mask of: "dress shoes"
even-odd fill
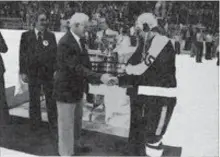
[[[78,155],[91,152],[92,151],[91,147],[87,146],[83,146],[85,145],[81,146],[76,146],[75,149],[75,155]]]

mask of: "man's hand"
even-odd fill
[[[111,75],[109,74],[103,74],[100,79],[102,82],[102,83],[107,84],[110,79]]]
[[[120,84],[119,83],[119,81],[117,77],[111,77],[107,84],[108,86],[112,86]]]
[[[20,74],[20,76],[22,80],[24,83],[28,83],[28,78],[26,74]]]
[[[109,86],[112,86],[118,84],[118,78],[116,77],[114,77],[109,74],[104,74],[102,75],[100,80],[105,84]]]
[[[128,64],[125,69],[126,74],[131,75],[133,70],[132,65],[130,64]]]

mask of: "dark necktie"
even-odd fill
[[[85,45],[85,39],[80,39],[80,44],[83,52],[87,51],[86,50]]]
[[[38,37],[37,42],[38,40],[38,46],[40,47],[44,46],[43,45],[42,32],[39,31],[38,33]]]
[[[106,30],[103,31],[103,36],[106,36]]]

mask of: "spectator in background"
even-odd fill
[[[192,30],[193,30],[192,33],[193,31],[192,36],[192,45],[190,53],[190,57],[194,57],[196,54],[197,50],[196,41],[197,43],[196,33],[197,35],[197,30],[194,26]]]
[[[5,12],[3,8],[0,8],[0,13],[1,17],[5,16]]]
[[[168,34],[165,28],[166,22],[166,20],[162,18],[158,18],[160,19],[157,19],[158,23],[158,28],[160,32],[160,34],[167,36],[168,36]]]
[[[136,46],[137,44],[137,38],[136,34],[135,25],[133,25],[130,29],[129,34],[130,32],[130,40],[131,46]]]
[[[68,19],[74,14],[74,10],[73,9],[70,5],[71,4],[67,4],[67,5],[64,10],[64,19]]]
[[[25,11],[21,9],[19,15],[20,13],[20,18],[22,18],[22,21],[25,22],[26,22]]]
[[[88,36],[88,40],[87,40],[89,48],[90,49],[97,49],[98,47],[98,46],[95,41],[96,40],[96,36],[97,28],[98,27],[97,24],[97,19],[96,21],[94,16],[90,21],[89,28],[87,29],[91,30],[87,32]]]
[[[180,54],[181,53],[180,46],[180,29],[178,25],[177,24],[174,36],[175,44],[175,50],[177,54]]]
[[[218,44],[217,51],[217,63],[216,63],[218,67],[219,65],[219,46]]]
[[[60,22],[60,30],[61,32],[65,32],[68,31],[68,21],[69,20],[65,19],[65,14],[64,10],[65,10],[64,8],[61,12],[60,10],[60,19],[61,17]]]
[[[214,34],[213,41],[213,46],[212,53],[212,57],[216,57],[217,48],[219,45],[219,32],[217,32]]]
[[[187,27],[186,33],[185,46],[185,48],[184,49],[188,51],[191,49],[191,33],[192,35],[191,30],[192,29],[191,24],[188,29]]]
[[[207,60],[211,60],[212,58],[212,52],[213,38],[212,33],[211,35],[211,30],[209,30],[211,29],[207,30],[207,32],[205,36],[206,50],[205,59]]]
[[[27,11],[26,16],[26,20],[28,29],[33,29],[34,26],[33,26],[35,14],[34,12],[34,8],[33,7],[29,5]]]
[[[203,30],[202,29],[198,29],[197,31],[196,38],[197,41],[196,42],[197,51],[196,52],[196,62],[198,63],[202,63],[203,49],[203,43],[204,37]]]
[[[104,39],[105,41],[106,37],[111,36],[116,36],[116,37],[120,34],[116,31],[112,30],[109,26],[109,22],[106,22],[108,21],[104,18],[100,18],[98,22],[98,24],[101,30],[97,32],[96,37],[97,35],[96,43],[100,45],[98,47],[102,50],[106,49],[103,47],[106,43],[103,42]]]
[[[50,15],[50,26],[51,30],[56,31],[60,31],[61,14],[60,9],[58,4],[55,4],[54,7],[55,8],[51,10]]]
[[[124,54],[129,53],[129,49],[131,44],[130,42],[129,33],[129,27],[126,25],[125,25],[121,27],[120,32],[120,33],[117,38],[117,43],[116,47],[113,51],[118,53],[119,57],[120,56]]]
[[[0,54],[0,126],[2,126],[8,124],[10,116],[9,118],[9,112],[6,99],[5,90],[4,74],[5,70],[4,63],[2,58]],[[6,53],[8,50],[8,48],[3,37],[1,33],[0,34],[0,53]],[[2,128],[0,127],[1,128],[0,131]]]

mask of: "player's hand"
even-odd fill
[[[109,74],[104,74],[100,77],[102,78],[100,79],[102,83],[107,84],[105,85],[112,86],[118,84],[118,79],[115,77]]]

